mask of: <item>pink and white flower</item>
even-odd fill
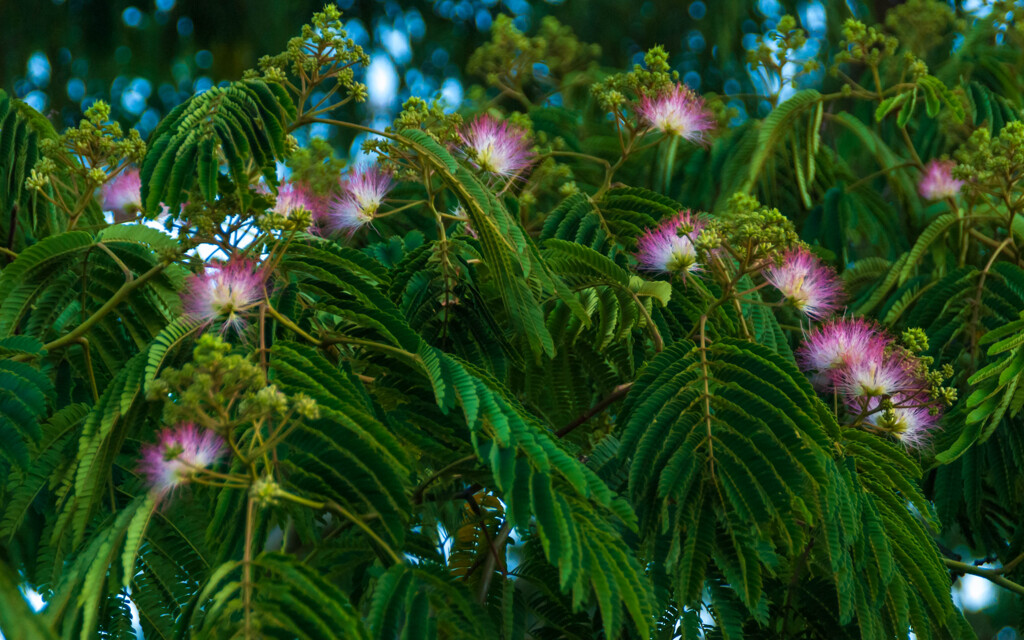
[[[701,144],[706,142],[706,132],[714,128],[715,122],[712,113],[707,109],[703,98],[684,85],[678,84],[666,93],[654,97],[642,95],[636,109],[637,113],[642,123],[651,128],[666,134],[681,137],[691,142]]]
[[[265,274],[249,260],[237,260],[230,262],[206,268],[203,274],[190,276],[183,298],[185,312],[193,318],[208,323],[220,318],[224,322],[222,331],[229,327],[240,328],[245,322],[240,314],[257,303],[262,299]]]
[[[461,132],[462,139],[475,166],[484,171],[501,176],[512,176],[518,174],[529,167],[533,160],[534,155],[530,149],[530,142],[526,131],[505,121],[498,121],[487,114],[477,118]]]
[[[663,273],[673,273],[685,276],[701,269],[695,243],[705,225],[703,221],[689,211],[681,211],[669,219],[663,220],[655,229],[649,229],[638,239],[638,250],[635,256],[639,263],[639,269]]]
[[[849,399],[882,397],[919,390],[922,385],[915,377],[913,371],[913,363],[901,354],[887,351],[878,345],[872,345],[871,349],[864,357],[842,369],[836,377],[836,387]]]
[[[846,318],[839,318],[820,326],[808,334],[796,354],[798,362],[805,371],[814,373],[812,380],[818,389],[827,390],[832,388],[838,373],[847,368],[859,365],[870,354],[885,350],[891,341],[872,324],[862,319]]]
[[[780,291],[787,301],[810,318],[820,320],[834,313],[839,307],[842,296],[842,286],[833,270],[820,262],[818,258],[805,249],[799,248],[787,252],[783,257],[781,264],[774,264],[765,269],[763,274],[767,281]]]
[[[285,217],[289,217],[296,209],[302,208],[310,212],[314,220],[321,219],[325,214],[325,204],[324,199],[316,194],[305,183],[295,182],[285,182],[279,187],[276,201],[272,211]]]
[[[888,432],[910,450],[922,448],[926,443],[931,431],[936,428],[940,415],[936,405],[919,394],[915,395],[900,394],[891,398],[893,405],[891,411],[878,410],[879,399],[875,398],[867,403],[868,414],[865,418],[865,422],[878,429]]]
[[[956,166],[953,160],[933,160],[925,167],[925,173],[919,184],[919,191],[922,197],[928,200],[939,200],[956,196],[965,183],[961,180],[954,179],[952,175],[952,169]]]
[[[354,170],[342,185],[341,193],[329,202],[326,221],[329,230],[345,232],[350,235],[363,226],[372,222],[384,199],[392,187],[392,180],[390,174],[382,171],[375,166],[365,170]]]
[[[102,206],[105,211],[112,211],[116,222],[128,220],[135,216],[142,208],[141,183],[139,170],[135,168],[128,168],[102,186],[101,192],[102,196]]]
[[[197,473],[212,466],[220,459],[224,451],[222,439],[213,432],[199,429],[194,423],[183,423],[172,429],[163,430],[156,443],[144,445],[141,451],[140,469],[154,492],[161,496],[186,483]]]

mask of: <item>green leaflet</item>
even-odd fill
[[[409,475],[408,460],[398,441],[374,417],[355,382],[344,372],[336,369],[311,348],[281,342],[274,347],[272,362],[275,374],[274,381],[284,392],[305,394],[317,401],[321,417],[303,426],[291,441],[289,461],[296,466],[294,482],[300,487],[331,498],[362,512],[378,512],[389,536],[400,547],[405,530],[410,508],[407,497]]]
[[[92,245],[92,237],[88,233],[81,231],[72,231],[46,238],[21,252],[16,260],[0,272],[0,335],[6,336],[14,333],[31,299],[31,295],[18,295],[15,293],[33,291],[30,283],[41,280],[61,267],[63,263],[84,249]]]
[[[42,140],[54,138],[56,134],[51,123],[33,109],[0,89],[0,210],[8,213],[0,217],[0,238],[4,238],[5,245],[19,253],[38,239],[58,233],[64,226],[58,221],[54,207],[46,200],[25,187],[25,180],[40,157],[39,144]],[[16,212],[16,216],[9,215]]]
[[[370,637],[358,614],[345,594],[313,570],[288,555],[268,552],[259,555],[253,562],[254,584],[275,584],[277,588],[269,589],[254,588],[250,614],[254,628],[261,633],[275,635],[299,632],[304,637],[332,640],[353,639],[365,640]],[[180,628],[179,637],[230,638],[240,630],[234,616],[242,587],[240,562],[228,562],[217,568],[196,599],[189,618]]]
[[[798,92],[773,110],[761,125],[757,139],[756,150],[750,160],[749,174],[741,190],[750,191],[758,180],[767,161],[794,128],[793,124],[794,120],[803,114],[806,110],[820,102],[821,94],[813,89],[805,89]]]
[[[426,146],[416,141],[424,139],[420,132],[413,130],[411,139],[407,136],[405,142],[423,156],[432,159],[441,177],[464,205],[473,227],[479,235],[483,251],[483,259],[493,272],[508,316],[514,327],[525,336],[532,352],[539,358],[541,354],[554,355],[554,343],[545,325],[535,289],[543,293],[555,294],[569,306],[578,317],[583,315],[582,309],[559,278],[553,275],[541,259],[533,240],[525,234],[518,220],[514,219],[496,197],[469,170],[458,166],[449,154],[435,144]]]
[[[396,565],[383,574],[377,581],[373,592],[367,623],[373,638],[382,640],[393,638],[473,638],[496,637],[496,632],[491,621],[480,606],[468,598],[465,588],[444,572],[425,568]]]
[[[53,383],[48,376],[33,365],[9,359],[0,360],[0,437],[5,445],[0,448],[0,457],[21,467],[27,467],[31,451],[42,436],[40,422],[53,402],[55,391]]]
[[[288,119],[295,116],[295,107],[284,92],[271,90],[262,80],[246,80],[233,83],[226,88],[214,87],[185,101],[167,115],[154,133],[141,169],[142,193],[145,209],[153,216],[163,205],[175,212],[186,199],[188,190],[196,183],[205,198],[212,200],[219,194],[218,178],[221,153],[227,164],[227,172],[234,186],[235,194],[246,207],[251,199],[242,157],[252,157],[268,183],[277,186],[275,161],[283,159],[285,151],[284,128]]]
[[[901,615],[884,604],[890,591],[902,589],[897,576],[907,576],[907,585],[929,613],[927,627],[940,631],[963,624],[960,615],[940,593],[944,571],[938,553],[928,542],[928,534],[906,507],[907,500],[935,527],[930,505],[915,484],[921,469],[896,447],[873,435],[844,428],[846,454],[835,455],[835,439],[840,431],[795,366],[763,346],[722,338],[708,346],[703,358],[694,343],[677,341],[647,365],[628,396],[623,411],[621,457],[631,464],[630,489],[644,535],[651,536],[668,527],[671,543],[665,567],[675,578],[682,605],[697,607],[705,585],[710,583],[713,607],[723,634],[741,632],[729,625],[745,616],[734,609],[738,603],[761,625],[770,625],[768,593],[775,578],[784,576],[806,547],[825,546],[842,625],[856,620],[862,630],[889,625],[895,635],[907,630],[891,626]],[[711,579],[719,571],[731,587],[725,591]],[[816,523],[809,531],[796,522],[807,518]],[[868,581],[854,579],[868,570],[875,572]],[[806,501],[816,495],[818,504]]]

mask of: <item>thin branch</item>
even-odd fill
[[[419,504],[422,500],[424,491],[435,481],[448,471],[467,462],[476,460],[477,456],[473,454],[456,460],[442,467],[421,483],[413,493],[412,498],[413,503]]]
[[[629,382],[617,386],[610,394],[584,413],[555,433],[556,437],[563,438],[577,428],[588,421],[595,416],[601,413],[612,404],[626,395],[633,386],[634,382]]]
[[[1019,584],[1006,578],[1001,575],[1001,570],[997,569],[985,569],[966,563],[946,558],[943,558],[944,565],[955,573],[975,575],[987,579],[993,583],[1024,597],[1024,585]]]
[[[488,555],[485,563],[483,575],[481,579],[478,601],[482,604],[486,603],[486,598],[494,573],[494,569],[496,562],[496,555]],[[503,547],[511,531],[511,522],[506,518],[498,535],[495,539],[492,548],[499,546]]]
[[[170,263],[161,261],[145,273],[131,281],[124,284],[106,303],[69,333],[45,345],[44,349],[51,351],[61,348],[75,342],[111,311],[122,302],[134,291],[163,271]]]
[[[329,500],[322,502],[307,499],[278,488],[274,493],[274,497],[282,498],[298,504],[318,510],[330,510],[350,521],[358,527],[383,549],[395,564],[404,564],[403,559],[371,528],[367,525],[363,519],[350,512],[335,501]]]

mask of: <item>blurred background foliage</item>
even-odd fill
[[[368,102],[350,106],[347,117],[381,128],[387,126],[408,97],[439,98],[447,110],[456,110],[479,91],[483,78],[466,74],[472,52],[488,40],[493,23],[504,14],[525,34],[534,34],[548,15],[572,29],[582,41],[599,46],[598,65],[621,70],[641,61],[645,51],[656,44],[664,45],[683,81],[694,89],[723,96],[735,127],[751,116],[763,117],[773,108],[770,100],[750,96],[774,94],[780,102],[797,90],[751,72],[745,53],[756,47],[759,36],[773,30],[784,13],[794,15],[808,36],[785,75],[793,73],[804,60],[824,59],[825,49],[837,47],[841,22],[852,15],[870,24],[881,22],[902,0],[496,0],[339,0],[350,36],[370,54],[373,63],[361,72],[370,92]],[[147,136],[166,113],[189,96],[227,80],[238,78],[262,56],[280,51],[313,11],[322,8],[321,0],[39,0],[29,3],[0,0],[0,86],[48,116],[60,128],[78,123],[83,111],[98,99],[110,102],[114,118]],[[954,594],[981,638],[1017,639],[1020,606],[1009,592],[999,591],[983,579],[967,575],[954,585]],[[983,0],[957,0],[957,9],[982,21],[991,9]],[[799,86],[817,87],[828,82],[821,69],[800,75]],[[355,154],[360,140],[333,140],[342,156]],[[311,129],[298,137],[331,137],[328,129]],[[960,544],[953,551],[970,559],[970,549]],[[535,77],[546,73],[543,62],[533,68]],[[934,47],[937,56],[950,48]],[[557,105],[559,95],[548,98]]]
[[[811,36],[801,55],[814,57],[827,39],[836,40],[842,19],[853,14],[866,19],[882,14],[895,2],[879,0],[869,4],[796,0],[643,0],[343,0],[337,3],[344,12],[349,35],[369,52],[375,63],[365,71],[371,99],[359,108],[364,119],[387,122],[408,96],[431,98],[440,92],[449,108],[456,108],[479,78],[463,75],[471,53],[486,40],[496,15],[508,14],[520,30],[531,34],[545,16],[554,16],[587,42],[599,45],[601,65],[618,68],[642,61],[643,52],[658,43],[665,46],[686,83],[703,92],[744,95],[754,89],[743,51],[753,47],[756,36],[774,28],[782,14],[793,13]],[[4,52],[0,66],[0,84],[65,126],[76,123],[84,109],[97,99],[110,100],[116,117],[146,135],[166,112],[194,92],[239,76],[263,55],[279,51],[304,20],[324,3],[317,0],[258,1],[136,0],[40,0],[32,4],[0,2],[0,27]],[[812,85],[822,78],[814,73],[804,81]],[[764,115],[771,107],[766,103],[755,107]]]

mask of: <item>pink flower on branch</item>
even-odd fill
[[[771,265],[764,270],[763,274],[767,281],[780,291],[788,302],[811,319],[821,320],[838,310],[842,297],[842,285],[834,271],[821,263],[819,259],[806,249],[799,248],[786,252],[780,264]]]
[[[188,482],[194,474],[210,467],[220,459],[224,451],[222,439],[213,432],[201,429],[192,423],[183,423],[172,429],[166,429],[162,431],[156,443],[144,445],[141,451],[140,469],[153,491],[162,496],[174,489]]]
[[[715,125],[713,116],[706,106],[703,98],[684,85],[678,84],[667,92],[653,97],[645,95],[641,97],[636,110],[641,122],[650,128],[672,136],[679,136],[693,143],[702,144],[706,143],[706,132],[712,130]]]
[[[482,170],[496,175],[509,177],[518,174],[528,168],[532,162],[534,155],[531,150],[527,132],[521,128],[485,115],[477,118],[461,132],[461,137],[475,166]]]
[[[372,222],[385,198],[393,185],[391,175],[375,167],[364,170],[354,170],[342,185],[341,191],[328,205],[326,225],[330,231],[342,232],[350,235],[365,225]]]
[[[203,274],[190,276],[183,298],[183,302],[185,313],[197,320],[208,323],[221,318],[224,322],[222,330],[232,327],[237,329],[244,325],[244,318],[240,314],[257,303],[262,299],[265,273],[248,260],[236,260],[215,266],[208,266]]]
[[[961,180],[953,179],[952,170],[956,163],[950,160],[943,161],[933,160],[925,167],[925,173],[919,184],[919,191],[922,197],[928,200],[939,200],[956,196],[965,183]]]
[[[676,273],[684,276],[700,270],[695,242],[706,224],[689,211],[681,211],[674,216],[663,221],[653,229],[649,229],[638,239],[638,250],[635,255],[642,270],[664,273]]]
[[[860,365],[870,354],[885,350],[891,341],[872,324],[862,319],[840,318],[829,322],[810,332],[796,354],[798,362],[805,371],[815,372],[813,380],[818,388],[824,390],[832,390],[836,375],[841,371]]]
[[[324,198],[314,193],[307,185],[297,182],[285,182],[279,187],[276,201],[272,211],[284,217],[289,217],[293,211],[301,208],[310,212],[314,220],[318,220],[325,216],[325,203]]]
[[[141,183],[139,170],[135,168],[130,168],[125,170],[101,187],[102,206],[105,211],[112,211],[115,222],[121,222],[132,219],[142,208]]]

